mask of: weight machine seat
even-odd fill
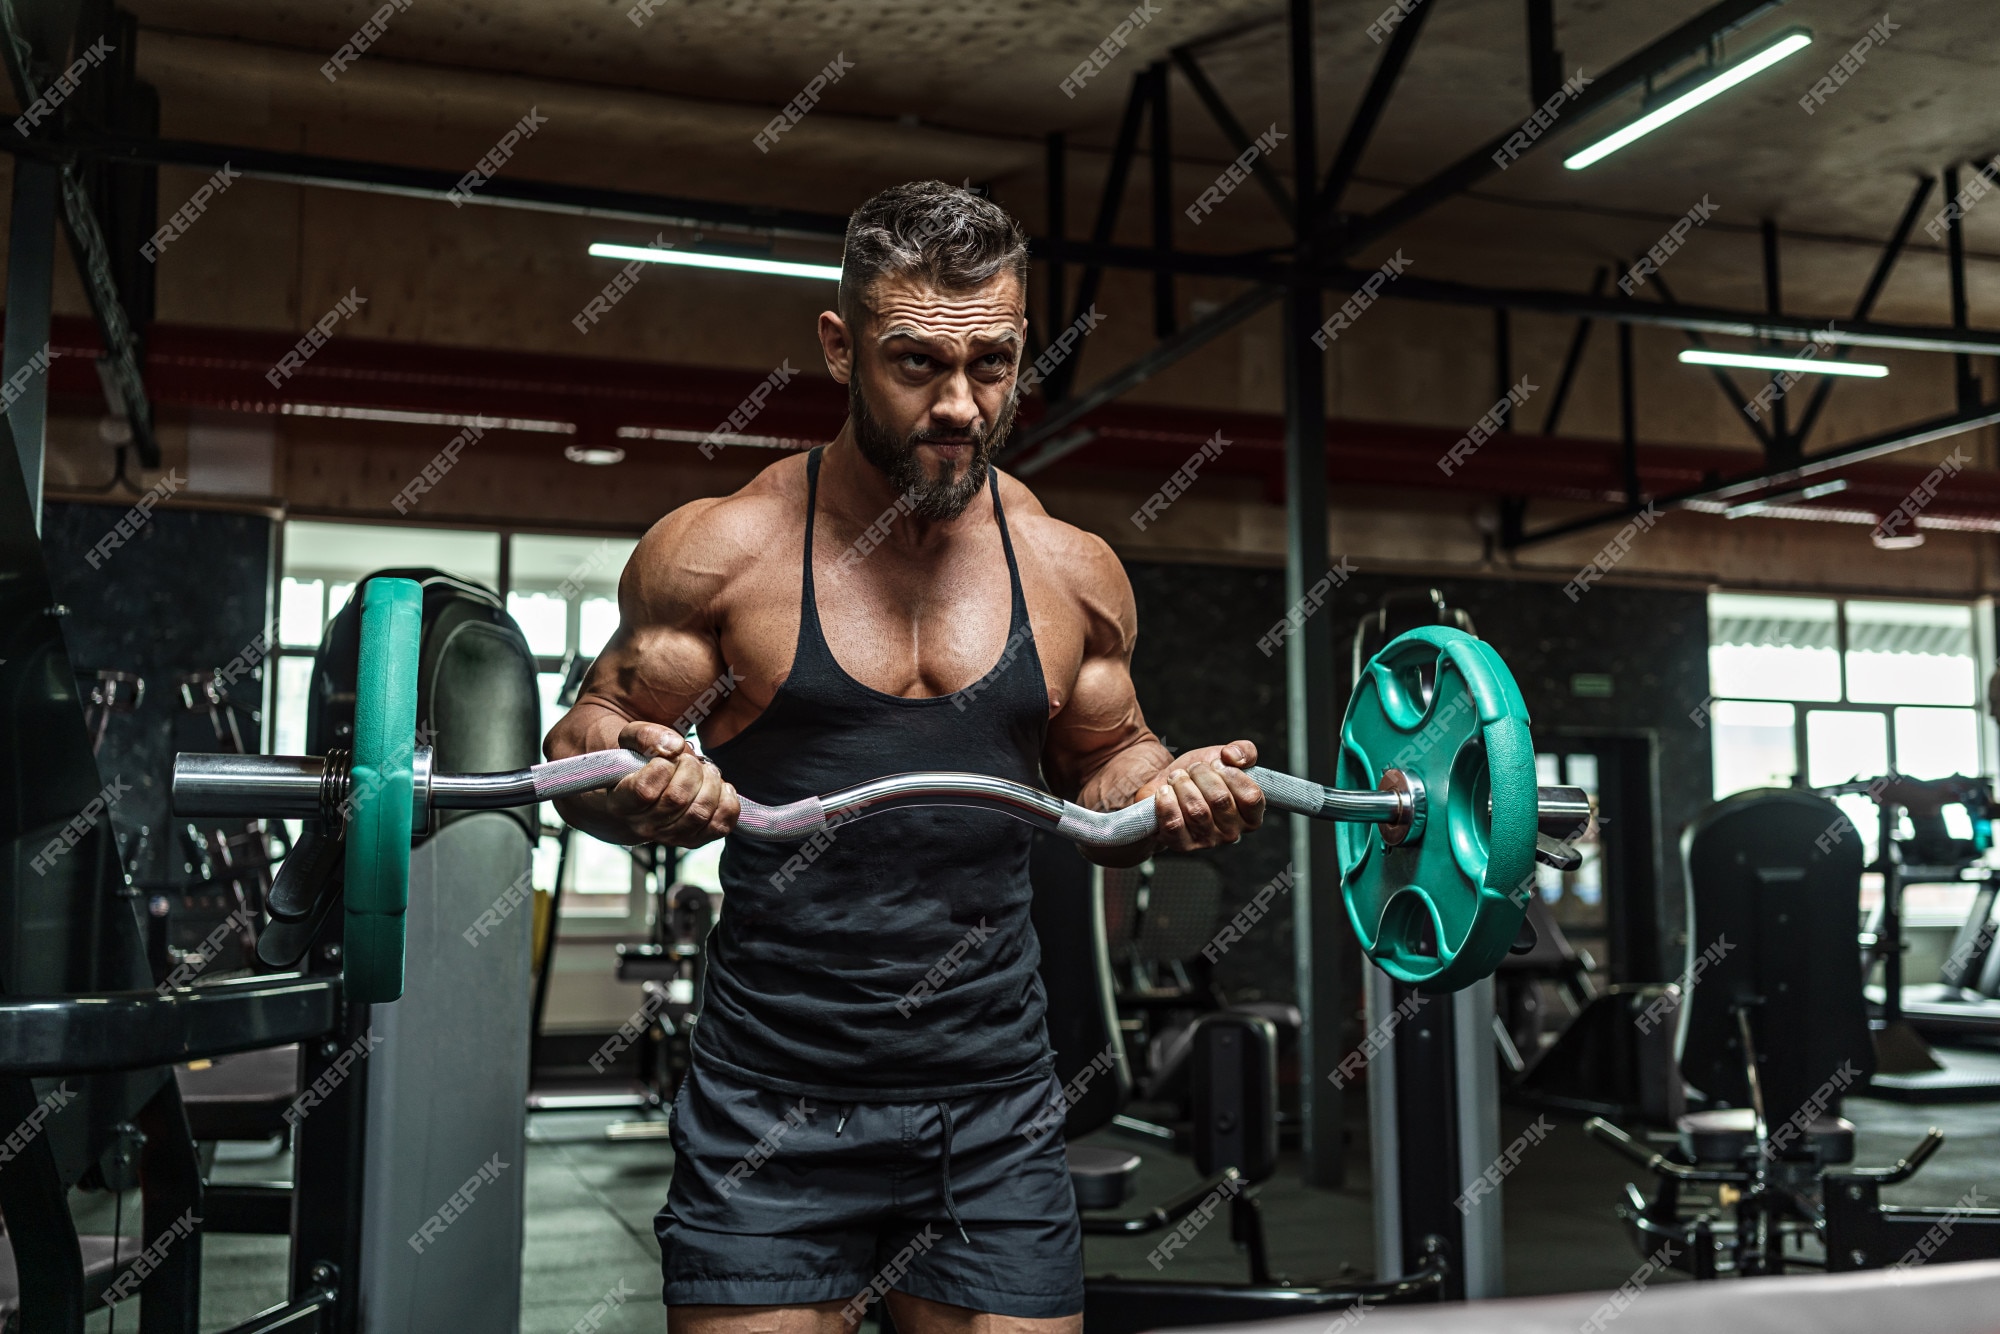
[[[1749,1108],[1729,1108],[1686,1113],[1677,1120],[1682,1149],[1698,1163],[1734,1163],[1755,1149],[1754,1111]],[[1853,1160],[1855,1149],[1855,1126],[1839,1116],[1822,1115],[1810,1124],[1806,1141],[1822,1165],[1846,1164]]]
[[[1066,1147],[1069,1174],[1079,1210],[1101,1210],[1119,1208],[1130,1198],[1141,1161],[1138,1155],[1121,1149],[1069,1143]]]
[[[296,1043],[283,1046],[219,1057],[195,1070],[181,1065],[174,1069],[194,1139],[199,1141],[226,1140],[266,1141],[286,1131],[283,1114],[299,1092],[300,1059]]]

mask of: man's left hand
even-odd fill
[[[1259,786],[1241,770],[1256,764],[1257,748],[1245,739],[1223,745],[1200,748],[1181,755],[1138,789],[1138,799],[1153,798],[1158,814],[1157,849],[1186,851],[1232,844],[1263,823],[1266,800]]]

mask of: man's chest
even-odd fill
[[[768,703],[792,670],[802,639],[816,628],[837,669],[872,690],[901,697],[936,697],[960,691],[1022,660],[1022,650],[1031,642],[1053,715],[1072,692],[1083,649],[1083,619],[1031,557],[1019,560],[1018,579],[1024,616],[1017,618],[1010,567],[996,540],[990,553],[967,552],[928,562],[880,549],[859,560],[843,559],[845,552],[816,552],[810,618],[804,601],[801,552],[772,553],[733,591],[722,622],[722,649],[730,668],[743,678],[744,701]]]

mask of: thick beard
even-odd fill
[[[864,458],[887,477],[898,493],[910,497],[910,512],[927,521],[949,521],[961,516],[985,485],[991,457],[1000,442],[1006,441],[1016,414],[1017,396],[1010,393],[997,418],[983,430],[977,426],[963,439],[932,431],[916,431],[901,440],[870,411],[858,375],[849,382],[850,419],[854,424],[855,440]],[[971,458],[961,471],[952,468],[936,479],[929,477],[915,450],[921,443],[940,442],[972,444]]]

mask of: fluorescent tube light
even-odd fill
[[[1565,160],[1564,166],[1571,170],[1580,170],[1595,163],[1809,45],[1812,39],[1810,32],[1797,27],[1781,35],[1771,43],[1724,67],[1689,90]]]
[[[1835,360],[1830,358],[1798,358],[1687,348],[1679,353],[1679,360],[1685,364],[1800,373],[1825,374],[1877,379],[1886,377],[1890,371],[1886,365]]]
[[[841,271],[839,266],[686,251],[666,248],[605,243],[592,243],[587,251],[592,257],[630,260],[717,270],[832,280],[838,280]]]

